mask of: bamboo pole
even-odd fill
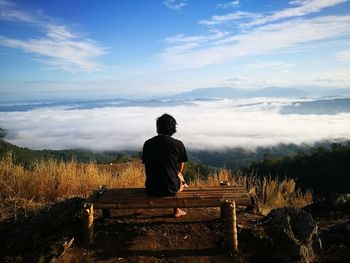
[[[84,212],[83,210],[84,218],[84,232],[86,241],[88,244],[92,244],[94,240],[93,241],[94,233],[94,228],[93,221],[94,219],[93,204],[89,203],[85,203],[84,206]]]
[[[238,251],[238,241],[237,224],[236,209],[236,205],[234,200],[232,204],[233,216],[233,248],[235,253],[239,252]]]
[[[225,210],[227,214],[226,215],[225,225],[226,231],[225,230],[226,236],[226,241],[227,247],[229,252],[233,253],[237,253],[238,251],[238,244],[237,231],[236,210],[235,202],[234,201],[232,202],[225,202]]]

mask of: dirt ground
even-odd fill
[[[113,210],[111,219],[102,220],[96,217],[94,225],[95,241],[93,245],[88,246],[81,242],[76,242],[75,244],[60,261],[63,262],[245,262],[243,252],[236,255],[229,255],[225,246],[219,208],[206,208],[204,209],[188,209],[186,216],[177,219],[173,217],[173,209],[134,210]],[[255,215],[239,212],[238,217],[239,228],[252,227],[258,219]],[[246,244],[242,244],[240,248],[244,248]]]
[[[34,244],[19,239],[18,232],[15,241],[11,238],[16,227],[21,226],[23,231],[23,237],[26,237],[26,231],[43,216],[41,214],[27,219],[28,223],[14,222],[3,223],[1,232],[6,234],[8,241],[13,240],[15,247],[8,245],[4,255],[0,247],[0,262],[52,262],[50,255],[60,255],[54,262],[66,263],[71,262],[206,262],[266,262],[265,259],[269,259],[272,251],[270,240],[261,225],[266,219],[256,214],[237,208],[239,251],[238,255],[230,255],[227,251],[223,235],[223,229],[219,208],[203,208],[201,209],[187,209],[188,215],[177,219],[173,218],[173,209],[161,209],[145,210],[141,209],[125,210],[112,210],[112,218],[103,220],[99,209],[95,213],[95,242],[91,245],[87,245],[81,236],[82,220],[80,213],[76,214],[75,219],[58,231],[46,224],[39,226],[40,234],[31,233],[34,237]],[[323,252],[319,256],[319,262],[350,262],[349,213],[339,215],[329,213],[324,216],[321,212],[321,216],[315,215],[318,226],[319,237],[322,241]],[[63,255],[55,253],[61,248],[62,240],[70,240],[74,237],[73,245]],[[40,261],[41,254],[45,259]],[[13,243],[3,242],[4,245]],[[55,244],[58,250],[54,250]]]

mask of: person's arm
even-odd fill
[[[184,169],[184,164],[185,166],[184,162],[180,162],[179,165],[179,172],[182,173]]]

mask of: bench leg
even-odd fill
[[[108,219],[111,218],[111,210],[109,209],[102,209],[102,215],[104,219]]]
[[[84,231],[85,239],[88,244],[92,244],[94,240],[94,228],[93,223],[94,219],[93,204],[85,203],[84,206],[84,212]]]
[[[226,209],[227,207],[226,202],[222,202],[221,205],[220,209],[221,215],[221,219],[224,225],[226,226],[225,219],[226,221],[227,213],[227,209]],[[226,230],[226,227],[225,228]]]
[[[221,214],[224,218],[224,223],[225,239],[228,250],[231,253],[237,253],[238,251],[238,247],[237,228],[236,209],[235,202],[224,202],[222,205],[221,210]]]

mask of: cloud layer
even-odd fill
[[[286,99],[244,99],[240,100],[224,100],[208,102],[198,102],[193,106],[161,107],[136,107],[104,108],[84,110],[42,109],[33,111],[0,113],[0,127],[7,129],[10,135],[9,141],[17,145],[37,149],[52,149],[85,148],[95,150],[120,150],[127,149],[140,150],[145,140],[155,135],[155,121],[157,117],[166,112],[173,115],[178,121],[178,132],[174,137],[182,140],[189,149],[222,149],[236,147],[253,148],[259,146],[269,146],[281,143],[312,143],[319,140],[335,138],[350,138],[350,113],[345,113],[334,115],[280,115],[279,110],[282,106],[291,104],[292,100]]]

